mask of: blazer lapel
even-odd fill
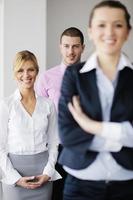
[[[118,80],[117,85],[115,90],[114,95],[111,111],[111,121],[119,119],[119,117],[117,116],[115,111],[117,110],[117,113],[119,113],[119,115],[123,115],[121,113],[125,112],[126,114],[126,108],[123,104],[127,98],[124,98],[128,95],[128,91],[130,87],[130,85],[133,83],[129,83],[130,79],[130,73],[129,68],[124,68],[123,70],[119,72]],[[128,102],[127,103],[128,105]]]
[[[84,107],[84,109],[88,115],[94,119],[101,120],[102,120],[102,111],[100,101],[98,90],[98,89],[96,81],[96,71],[95,69],[89,72],[85,73],[82,74],[82,84],[80,85],[84,86],[82,87],[87,89],[85,90],[81,88],[82,91],[80,93],[82,92],[81,99],[82,106]],[[86,84],[86,88],[85,86]],[[85,106],[83,106],[84,104]]]

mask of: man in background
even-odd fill
[[[60,90],[63,77],[65,71],[68,66],[76,63],[80,62],[82,53],[83,53],[85,45],[84,44],[84,38],[83,34],[78,28],[74,27],[70,27],[63,31],[63,32],[60,37],[60,45],[59,45],[62,58],[61,64],[58,65],[51,68],[40,75],[37,82],[36,86],[36,90],[38,94],[39,95],[50,98],[55,104],[58,113],[58,103],[60,95]],[[63,198],[63,192],[64,182],[66,175],[66,173],[61,166],[62,165],[56,164],[56,168],[58,172],[62,175],[63,178],[59,180],[54,182],[53,191],[53,200],[62,200]],[[62,148],[60,144],[59,147],[59,155],[60,153]]]

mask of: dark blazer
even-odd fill
[[[99,152],[89,150],[89,147],[94,137],[94,135],[86,133],[83,129],[81,129],[72,116],[68,109],[67,104],[71,99],[73,95],[79,95],[80,97],[81,105],[85,113],[93,119],[98,121],[102,121],[102,112],[98,89],[96,82],[96,70],[94,69],[88,72],[84,73],[80,73],[79,70],[83,67],[84,63],[80,63],[68,67],[65,73],[63,80],[61,91],[61,96],[59,102],[59,118],[58,116],[59,124],[59,133],[62,145],[64,147],[59,159],[59,163],[74,169],[82,169],[86,167],[92,163],[95,159]],[[115,122],[120,122],[129,121],[131,124],[133,120],[133,70],[128,67],[126,67],[119,72],[118,82],[116,87],[112,106],[111,111],[110,121]],[[119,164],[128,169],[133,169],[133,148],[126,147],[122,146],[124,147],[118,152],[111,152],[114,158]]]

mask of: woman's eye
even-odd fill
[[[35,71],[35,69],[34,68],[30,68],[29,71]]]
[[[20,69],[16,72],[21,73],[23,72],[23,69]]]
[[[69,45],[64,45],[65,48],[69,48]]]
[[[102,27],[101,28],[105,27],[105,24],[99,24],[98,27]]]
[[[124,26],[121,24],[116,24],[116,27],[120,28]]]

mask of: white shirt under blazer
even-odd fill
[[[133,128],[129,122],[123,122],[119,123],[115,122],[109,122],[110,114],[115,88],[117,83],[118,75],[119,71],[125,68],[125,66],[131,68],[133,71],[133,66],[128,57],[123,53],[121,53],[118,65],[117,66],[117,73],[114,81],[110,81],[104,74],[100,68],[97,59],[96,52],[89,57],[89,58],[83,67],[81,68],[80,73],[84,73],[96,69],[97,85],[99,90],[99,94],[102,107],[103,121],[104,119],[103,125],[103,129],[101,135],[103,137],[95,136],[90,148],[93,150],[98,150],[99,154],[93,163],[86,168],[81,170],[77,170],[64,166],[64,169],[70,174],[80,179],[85,180],[104,180],[108,181],[119,180],[128,180],[133,179],[133,170],[128,170],[119,165],[112,156],[109,151],[116,152],[120,150],[124,144],[128,146],[133,147]]]

